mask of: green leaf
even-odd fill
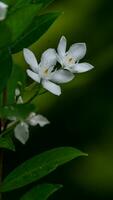
[[[19,120],[23,120],[27,118],[29,114],[35,110],[35,108],[33,104],[15,104],[17,105],[13,105],[2,107],[0,110],[0,117],[5,118],[12,118],[10,117],[14,116]]]
[[[13,12],[20,8],[24,6],[24,7],[28,5],[30,5],[28,4],[32,1],[30,0],[16,0],[16,1],[10,11],[11,12]]]
[[[23,7],[10,15],[6,18],[6,23],[9,28],[10,28],[12,35],[12,41],[10,42],[13,42],[22,35],[22,34],[31,23],[33,19],[36,15],[41,6],[42,5],[30,5]]]
[[[8,49],[7,49],[0,51],[0,94],[5,87],[10,76],[12,69],[12,58],[10,53]]]
[[[1,0],[8,5],[12,5],[14,2],[14,0]]]
[[[32,189],[28,192],[21,198],[19,199],[22,200],[38,200],[36,199],[41,200],[47,200],[51,195],[62,187],[61,185],[49,184],[43,184],[38,186],[37,186]]]
[[[0,22],[0,49],[7,47],[8,47],[11,41],[11,32],[9,28],[5,22]]]
[[[58,166],[62,165],[67,162],[71,160],[80,156],[86,156],[86,154],[74,148],[68,147],[61,147],[59,148],[53,149],[45,152],[32,158],[31,159],[26,161],[18,167],[11,172],[5,179],[2,184],[0,190],[2,192],[13,190],[17,188],[19,188],[35,181],[45,176],[56,169]]]
[[[18,66],[20,65],[14,64],[13,66],[11,75],[8,81],[7,94],[7,100],[8,104],[13,104],[15,100],[14,98],[15,96],[15,88],[19,87],[21,83],[22,86],[26,85],[25,84],[25,73],[22,68],[23,67]]]
[[[55,0],[32,0],[33,4],[34,3],[42,4],[42,7],[46,7],[54,1]]]
[[[7,135],[8,136],[0,137],[0,148],[3,148],[8,149],[14,151],[15,151],[15,147],[11,137]]]
[[[26,48],[28,47],[38,40],[49,28],[60,15],[62,13],[58,12],[52,12],[54,13],[49,13],[35,17],[35,18],[32,22],[31,24],[26,31],[25,34],[24,34],[12,45],[11,49],[12,53],[16,53],[20,51],[24,48],[26,47]]]

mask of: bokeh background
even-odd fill
[[[49,118],[52,124],[43,128],[44,129],[38,127],[31,130],[31,136],[26,146],[22,146],[18,141],[16,145],[17,151],[16,153],[6,152],[5,172],[6,174],[15,167],[26,159],[31,157],[36,154],[51,148],[61,146],[73,146],[89,154],[87,158],[82,157],[71,162],[61,167],[41,181],[65,184],[64,188],[50,198],[52,200],[84,199],[113,199],[113,0],[56,0],[47,10],[51,11],[55,10],[62,11],[62,14],[59,18],[44,36],[30,48],[36,53],[38,59],[44,50],[50,47],[56,48],[59,40],[62,35],[66,36],[68,40],[68,46],[76,42],[86,42],[87,46],[87,56],[83,59],[96,67],[92,71],[85,73],[76,75],[75,79],[71,82],[62,86],[62,95],[58,97],[48,93],[35,100],[35,103],[40,113],[42,113]],[[14,56],[14,61],[26,68],[22,53],[21,53]],[[21,195],[19,190],[12,193],[8,193],[5,197],[7,200],[11,199],[15,199],[15,195]],[[27,187],[31,189],[31,185]],[[23,192],[28,188],[26,187]]]

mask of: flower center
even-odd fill
[[[45,74],[43,75],[48,75],[48,69],[45,69],[43,73]]]
[[[75,60],[71,55],[67,55],[66,58],[66,62],[70,65],[75,64]]]

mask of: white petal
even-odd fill
[[[68,52],[68,54],[70,54],[74,57],[76,61],[78,61],[84,57],[86,53],[86,44],[84,43],[76,43],[74,44],[70,47],[70,48]]]
[[[66,36],[62,36],[59,42],[57,50],[59,55],[59,56],[64,57],[65,55],[67,43],[67,41],[65,37]]]
[[[34,72],[38,73],[38,69],[39,69],[38,63],[36,58],[32,51],[31,51],[28,49],[24,48],[23,51],[23,53],[25,60],[27,63],[31,68]]]
[[[20,123],[15,127],[14,132],[15,138],[19,140],[22,144],[25,144],[29,138],[29,128],[27,123],[23,122]]]
[[[17,104],[23,104],[23,100],[21,96],[19,96],[17,100]]]
[[[30,118],[29,119],[29,125],[34,126],[38,125],[38,124],[42,127],[50,123],[47,118],[43,116],[38,114],[37,116],[34,112],[35,115],[31,114]]]
[[[52,93],[59,96],[61,94],[61,90],[60,86],[57,85],[49,81],[43,80],[42,83],[43,87]]]
[[[40,78],[39,74],[36,73],[31,71],[32,70],[27,69],[29,70],[26,71],[29,77],[35,81],[39,83],[40,83]]]
[[[58,70],[52,73],[51,78],[52,81],[56,83],[66,83],[70,81],[74,78],[74,75],[70,72],[66,70],[60,69],[62,70]]]
[[[91,64],[87,63],[77,63],[79,64],[75,64],[71,70],[71,72],[76,73],[81,73],[86,72],[94,68]]]
[[[48,49],[42,54],[41,61],[40,65],[43,67],[48,67],[55,66],[57,61],[57,55],[55,49],[50,49],[52,48]]]
[[[63,57],[62,57],[57,54],[57,61],[61,64],[62,68],[64,64],[63,61]]]
[[[34,126],[38,124],[35,124],[34,120],[33,120],[35,116],[36,118],[36,113],[35,112],[31,112],[26,120],[26,121],[29,125]],[[32,125],[32,123],[33,123],[33,124]]]
[[[8,6],[9,5],[4,4],[6,3],[0,2],[0,21],[4,20],[6,17]]]
[[[15,95],[16,97],[20,95],[20,91],[19,88],[16,88],[15,91]]]

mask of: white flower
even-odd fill
[[[22,98],[20,94],[21,94],[20,90],[21,89],[17,88],[15,90],[15,100],[17,104],[23,104],[24,103]]]
[[[4,3],[0,1],[0,21],[4,20],[6,16],[8,7],[9,6]]]
[[[32,112],[34,113],[30,113],[30,114],[26,120],[21,122],[18,124],[17,125],[14,130],[14,134],[16,139],[17,139],[23,144],[25,144],[29,138],[29,125],[31,126],[35,126],[39,124],[41,127],[42,127],[50,123],[48,120],[48,119],[41,115],[40,114],[36,115],[36,113]]]
[[[14,134],[15,138],[19,140],[22,144],[25,144],[29,138],[29,126],[33,126],[40,125],[40,127],[44,127],[46,125],[50,123],[47,118],[39,114],[37,116],[36,113],[32,112],[31,112],[28,117],[24,120],[20,121],[20,123],[18,123],[14,129]],[[18,87],[17,89],[16,87],[15,92],[15,99],[17,104],[22,104],[24,103],[22,97],[21,98],[21,93]],[[14,116],[10,117],[9,116],[9,120],[13,121],[9,124],[8,124],[7,128],[11,126],[16,122],[17,122],[18,119]]]
[[[28,69],[27,72],[28,76],[32,78],[35,81],[42,84],[43,87],[52,93],[56,95],[60,95],[61,93],[61,89],[59,85],[56,84],[65,83],[71,81],[74,77],[74,76],[71,72],[67,72],[69,71],[63,69],[55,70],[54,69],[55,66],[57,61],[57,55],[55,50],[53,49],[47,49],[42,55],[40,64],[39,65],[34,54],[28,49],[23,49],[24,57],[27,63],[31,68],[31,70]]]
[[[67,41],[65,37],[63,36],[62,36],[58,45],[57,52],[58,50],[58,55],[57,57],[58,61],[62,66],[63,68],[68,70],[73,73],[80,73],[88,71],[92,69],[94,67],[90,64],[88,63],[79,63],[80,60],[85,56],[86,52],[86,44],[84,43],[76,43],[71,46],[68,51],[66,51]]]
[[[20,96],[20,92],[19,88],[16,88],[15,91],[15,97],[16,97]]]

